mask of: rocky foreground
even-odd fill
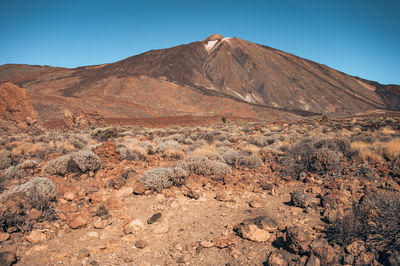
[[[44,132],[38,131],[15,135],[2,135],[0,143],[1,206],[0,225],[0,265],[52,265],[56,264],[79,265],[320,265],[400,265],[400,226],[398,214],[400,210],[400,163],[399,116],[395,113],[379,113],[370,115],[338,120],[315,120],[274,123],[219,123],[207,126],[152,129],[137,127],[114,128],[98,128],[91,131]]]

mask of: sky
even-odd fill
[[[238,0],[166,0],[162,1],[148,0],[144,1],[124,0],[0,0],[0,65],[7,63],[17,63],[66,67],[73,67],[113,62],[154,49],[161,49],[202,40],[214,33],[219,33],[226,37],[236,37],[268,46],[312,60],[349,74],[386,84],[400,84],[400,0]]]

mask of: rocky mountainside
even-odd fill
[[[11,83],[4,83],[0,85],[0,130],[26,129],[29,126],[33,124],[38,117],[38,114],[33,107],[32,102],[25,90]]]
[[[169,117],[178,115],[244,117],[269,120],[282,119],[292,119],[303,116],[327,114],[335,116],[348,115],[379,109],[397,110],[400,106],[400,85],[384,85],[348,75],[328,67],[275,49],[236,38],[227,38],[215,33],[205,40],[161,50],[154,50],[113,63],[72,69],[50,67],[46,66],[8,65],[0,66],[0,82],[12,82],[27,90],[31,97],[42,121],[52,123],[62,120],[65,110],[97,113],[110,120],[123,119]]]

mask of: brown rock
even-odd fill
[[[216,193],[215,199],[218,201],[222,201],[225,202],[230,201],[233,199],[224,191],[220,191]]]
[[[264,206],[264,205],[263,201],[258,199],[253,199],[255,200],[251,200],[249,203],[249,206],[252,208],[260,208]]]
[[[0,121],[4,121],[6,123],[0,123],[1,126],[10,129],[25,129],[33,123],[38,118],[38,114],[34,108],[31,99],[25,89],[19,87],[11,83],[7,82],[7,83],[0,84]]]
[[[253,241],[258,242],[264,242],[270,239],[271,235],[269,232],[261,229],[256,225],[254,224],[245,224],[247,225],[240,226],[238,230],[238,234],[243,238]]]
[[[321,263],[320,259],[313,255],[311,255],[307,260],[306,265],[304,266],[320,266],[321,264]]]
[[[209,241],[201,241],[200,244],[203,248],[210,248],[214,246],[214,243],[213,243]]]
[[[303,265],[301,264],[295,264],[301,261],[300,260],[297,255],[295,255],[288,252],[284,250],[275,250],[269,255],[268,260],[268,264],[266,265],[275,266],[280,266],[299,265]]]
[[[75,194],[71,191],[66,191],[68,192],[65,192],[63,197],[64,197],[65,200],[71,201],[75,198]]]
[[[46,240],[46,235],[39,230],[37,229],[33,230],[32,231],[27,237],[26,235],[26,240],[31,243],[33,244],[37,244],[38,243]]]
[[[15,250],[9,250],[5,251],[0,251],[0,265],[8,266],[12,265],[17,262],[17,258]]]
[[[222,248],[224,248],[236,245],[238,239],[232,236],[231,236],[229,237],[221,237],[213,239],[212,242],[213,243],[215,247]]]
[[[104,142],[99,146],[94,149],[94,153],[95,153],[99,156],[101,163],[101,165],[104,165],[109,162],[114,163],[120,162],[119,161],[119,155],[116,150],[116,144],[112,142]]]
[[[108,225],[111,223],[107,220],[105,219],[98,218],[98,220],[96,220],[96,221],[93,225],[94,228],[97,229],[103,229]]]
[[[156,222],[161,219],[162,213],[158,212],[160,213],[156,213],[151,216],[147,221],[148,224],[152,224]]]
[[[123,207],[123,203],[121,199],[117,197],[111,197],[105,201],[105,207],[109,210],[117,210],[122,208]]]
[[[326,239],[319,238],[321,239],[316,239],[311,242],[310,247],[313,254],[319,258],[322,264],[326,264],[331,263],[335,255],[335,252],[333,247],[329,245],[329,244]]]
[[[309,245],[311,241],[309,236],[302,227],[298,226],[291,226],[287,228],[286,237],[286,247],[291,251],[297,254],[307,253],[309,250]]]
[[[268,216],[259,216],[254,219],[254,223],[261,229],[269,232],[273,232],[277,230],[278,224],[274,219]]]
[[[162,193],[166,198],[173,197],[176,195],[174,190],[173,190],[169,188],[168,189],[164,189],[162,192]]]
[[[143,195],[145,192],[146,191],[145,188],[144,184],[140,182],[136,183],[133,187],[133,193],[137,195]]]
[[[0,231],[0,243],[5,241],[9,239],[10,235],[11,234],[5,233],[1,233]]]
[[[139,240],[135,242],[135,247],[141,249],[142,249],[148,246],[148,242],[145,240]]]
[[[67,222],[68,226],[73,229],[77,229],[86,226],[87,223],[89,218],[87,213],[83,212],[77,212],[79,213],[75,213],[69,216]]]
[[[28,211],[28,220],[37,220],[41,217],[42,213],[43,212],[38,211],[38,210],[34,208]]]

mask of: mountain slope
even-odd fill
[[[208,116],[214,115],[233,116],[244,116],[260,119],[276,119],[295,118],[301,115],[326,114],[333,115],[347,115],[377,109],[386,109],[397,110],[400,106],[400,90],[398,85],[388,86],[351,76],[328,67],[272,48],[235,38],[228,38],[215,34],[202,41],[160,50],[154,50],[113,63],[72,69],[19,65],[0,65],[0,82],[10,81],[24,88],[29,92],[42,119],[49,120],[62,117],[62,109],[88,109],[99,112],[106,117],[151,117],[183,115],[193,115]]]

